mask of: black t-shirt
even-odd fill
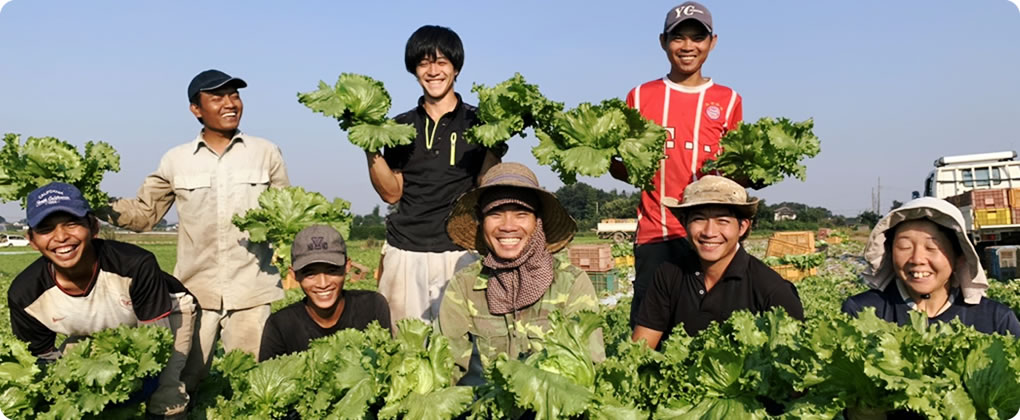
[[[964,325],[973,327],[977,330],[986,334],[997,333],[1004,335],[1011,334],[1016,337],[1020,337],[1020,324],[1015,313],[1006,305],[983,297],[978,304],[966,304],[958,290],[954,290],[955,301],[946,311],[933,318],[929,318],[929,323],[948,322],[958,318]],[[900,294],[895,282],[891,282],[885,291],[870,290],[849,298],[842,304],[842,311],[856,317],[865,307],[874,307],[879,318],[902,326],[910,323],[909,311],[911,310],[907,303]]]
[[[380,294],[372,291],[354,290],[344,290],[343,295],[345,300],[343,312],[335,325],[329,328],[320,327],[310,316],[305,308],[307,298],[292,304],[272,314],[267,320],[262,336],[259,357],[260,361],[269,359],[276,356],[307,350],[311,340],[327,336],[341,330],[351,328],[363,330],[373,321],[377,321],[385,328],[390,328],[390,314],[387,300]]]
[[[467,129],[479,123],[475,107],[464,103],[457,94],[458,104],[452,111],[442,116],[438,122],[431,121],[423,106],[424,98],[419,99],[419,106],[394,118],[396,122],[413,125],[417,131],[417,136],[412,144],[384,149],[384,156],[390,168],[403,172],[403,188],[396,212],[387,216],[387,242],[396,248],[418,252],[442,252],[463,249],[453,243],[447,235],[445,221],[455,200],[473,187],[480,172],[488,149],[480,145],[469,143],[466,138]]]
[[[697,255],[693,254],[679,266],[669,262],[663,263],[655,274],[651,287],[646,294],[639,309],[637,324],[664,333],[660,343],[665,341],[675,326],[682,322],[687,333],[692,336],[707,328],[712,321],[722,322],[728,319],[733,312],[746,309],[755,314],[768,311],[773,307],[779,306],[784,308],[788,314],[797,319],[804,319],[803,308],[794,285],[756,258],[750,255],[741,247],[737,251],[718,283],[709,291],[705,291],[704,281]]]
[[[73,295],[66,292],[55,282],[52,264],[44,257],[40,257],[15,278],[8,292],[12,331],[16,337],[29,343],[29,349],[35,356],[53,350],[56,334],[61,333],[70,336],[86,336],[103,329],[154,321],[169,315],[172,308],[171,293],[188,293],[187,289],[173,276],[161,270],[153,254],[140,247],[122,242],[93,239],[91,243],[97,255],[97,266],[91,282],[81,295]]]

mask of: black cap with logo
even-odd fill
[[[708,9],[703,5],[697,2],[689,1],[681,4],[671,9],[666,15],[663,33],[668,33],[681,23],[687,20],[693,19],[705,26],[709,33],[713,32],[712,16]]]
[[[313,225],[305,228],[296,235],[291,249],[292,259],[292,269],[297,271],[313,263],[326,263],[338,266],[346,266],[346,246],[341,234],[332,227],[327,225]]]

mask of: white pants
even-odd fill
[[[188,404],[189,399],[183,379],[183,371],[192,348],[193,338],[197,315],[197,305],[195,299],[190,295],[182,293],[172,295],[173,306],[169,316],[157,322],[157,325],[169,326],[174,335],[174,350],[167,363],[160,375],[158,388],[150,397],[147,404],[147,412],[155,414],[168,416],[183,415]]]
[[[225,352],[237,349],[250,353],[258,360],[262,334],[266,322],[271,312],[270,304],[265,304],[250,308],[234,310],[211,310],[201,309],[198,313],[197,328],[195,332],[191,351],[182,375],[183,380],[189,393],[194,393],[198,388],[199,383],[207,374],[211,365],[216,342],[218,338],[222,339]]]
[[[378,290],[388,301],[394,331],[398,320],[410,318],[432,322],[439,317],[439,309],[446,286],[456,271],[478,260],[477,254],[466,251],[426,252],[418,252],[403,250],[387,244],[383,246],[382,271],[379,281]]]

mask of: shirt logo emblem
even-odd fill
[[[713,103],[708,105],[705,110],[706,116],[713,120],[718,120],[722,114],[722,110],[718,105]]]
[[[311,242],[307,248],[309,251],[314,250],[328,250],[328,243],[326,242],[324,237],[310,237]]]

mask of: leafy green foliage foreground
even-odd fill
[[[29,137],[22,145],[19,135],[9,133],[4,135],[4,144],[0,152],[0,202],[19,201],[24,208],[29,193],[33,190],[54,181],[66,182],[79,188],[90,205],[94,209],[106,206],[110,197],[99,188],[105,172],[118,172],[120,168],[120,157],[113,147],[104,142],[89,142],[85,145],[84,154],[80,154],[73,145],[52,137]]]
[[[30,354],[25,343],[12,337],[3,337],[0,347],[0,410],[8,418],[67,419],[80,419],[86,416],[103,414],[103,418],[110,418],[111,406],[127,401],[132,394],[142,389],[142,379],[156,377],[167,363],[172,352],[172,335],[167,328],[152,326],[133,327],[124,326],[101,331],[77,343],[63,354],[56,362],[40,368],[36,363],[36,357]]]
[[[386,116],[391,106],[391,98],[381,82],[366,76],[348,73],[342,73],[333,87],[320,80],[318,90],[298,94],[299,102],[314,111],[339,120],[341,129],[348,131],[348,139],[357,146],[369,152],[377,152],[383,148],[411,143],[416,135],[416,129],[410,125],[397,123]]]
[[[871,310],[854,319],[842,314],[821,316],[801,323],[779,310],[755,316],[743,311],[691,338],[678,327],[659,352],[627,339],[625,311],[609,310],[606,314],[582,313],[566,320],[554,314],[542,349],[519,361],[502,355],[485,369],[486,384],[473,387],[455,386],[448,381],[454,365],[446,340],[418,321],[402,321],[395,341],[385,329],[374,327],[365,332],[349,330],[314,342],[307,352],[282,357],[256,365],[239,354],[230,354],[218,365],[231,380],[232,398],[220,397],[216,406],[207,411],[209,418],[280,418],[294,411],[304,418],[410,418],[441,419],[463,416],[476,419],[515,418],[531,413],[537,418],[645,419],[652,418],[753,419],[771,417],[828,419],[838,417],[845,410],[875,412],[908,410],[934,418],[1009,418],[1020,409],[1020,344],[1015,338],[981,334],[958,323],[928,326],[920,313],[913,315],[913,324],[902,328],[877,318]],[[587,336],[600,327],[606,330],[608,360],[595,365],[586,352]]]

